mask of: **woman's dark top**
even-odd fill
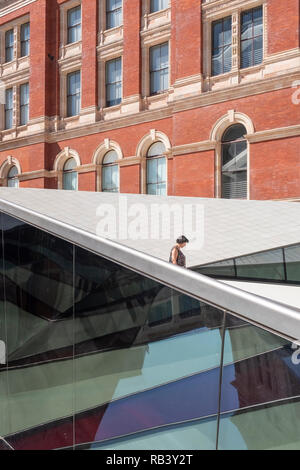
[[[176,249],[178,253],[177,260],[177,265],[182,267],[186,267],[186,258],[185,256],[178,246],[174,245],[176,246],[173,246],[170,253],[169,262],[173,263],[172,262],[172,252],[174,248]]]

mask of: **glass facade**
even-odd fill
[[[300,367],[294,359],[297,352],[288,341],[253,326],[223,311],[192,298],[109,260],[85,250],[5,214],[1,214],[0,259],[0,340],[6,341],[7,355],[5,363],[0,366],[0,449],[10,446],[16,449],[149,449],[174,450],[178,449],[283,448],[300,449],[299,429],[300,399]]]
[[[192,268],[202,274],[214,277],[245,280],[253,280],[276,283],[300,284],[300,244],[296,244],[290,246],[278,248],[218,262]]]

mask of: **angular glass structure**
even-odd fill
[[[201,449],[262,448],[268,449],[285,448],[300,449],[299,428],[300,398],[300,368],[297,351],[291,341],[245,321],[227,310],[225,295],[223,308],[186,291],[182,280],[182,290],[174,289],[152,271],[152,277],[133,266],[126,266],[120,257],[105,256],[56,235],[50,230],[45,231],[2,211],[0,246],[0,338],[6,345],[6,356],[0,365],[0,449],[166,449]],[[166,268],[177,272],[178,268],[166,264]]]
[[[288,246],[234,258],[192,268],[196,271],[203,274],[221,279],[252,280],[275,283],[300,285],[300,244],[296,244]]]

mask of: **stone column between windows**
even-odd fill
[[[237,10],[232,13],[232,72],[238,72],[238,71],[240,67],[240,39],[239,41],[240,35],[240,22],[239,20],[240,12]],[[238,77],[236,77],[236,81],[238,81]],[[232,82],[235,82],[234,78]]]

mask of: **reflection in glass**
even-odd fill
[[[219,449],[260,449],[285,448],[300,448],[299,436],[300,390],[300,367],[294,360],[294,349],[290,342],[258,328],[246,324],[235,327],[230,325],[230,317],[227,313],[227,318],[221,401],[221,416],[219,436]],[[290,428],[287,433],[287,424]]]

